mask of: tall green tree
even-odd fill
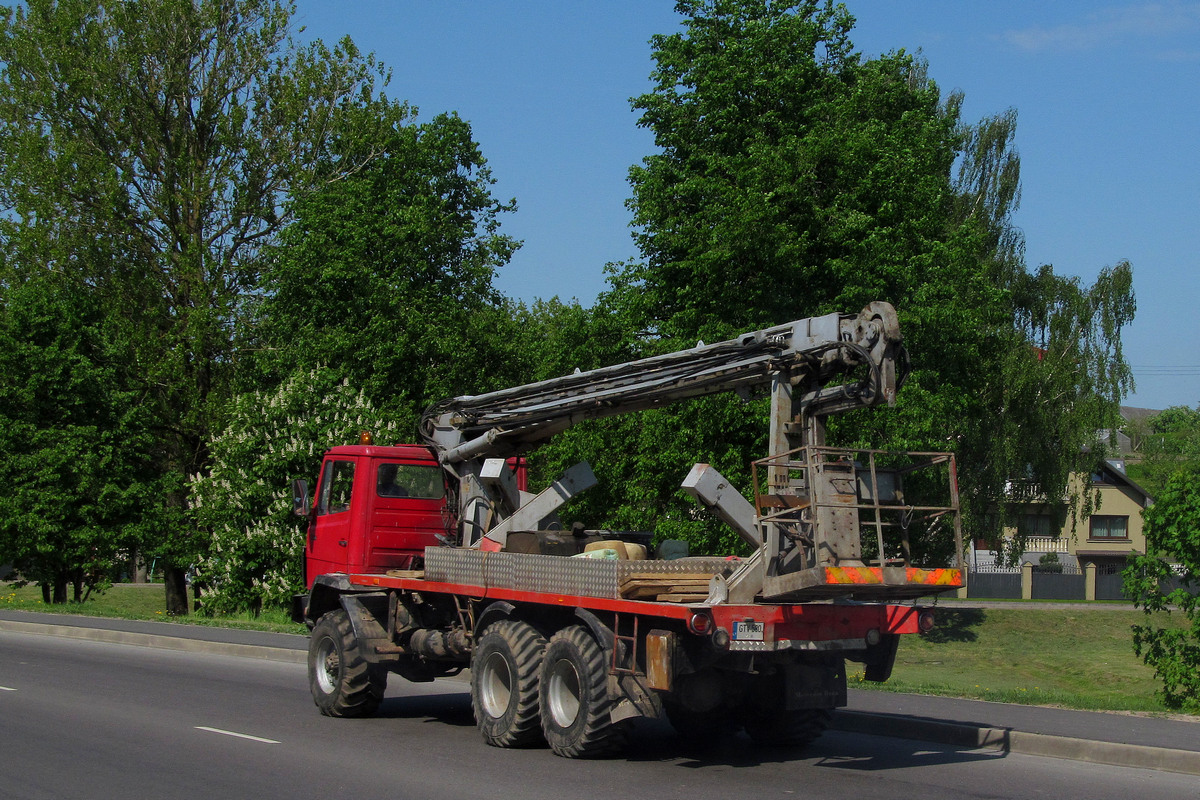
[[[403,116],[407,111],[381,94],[388,74],[372,57],[361,55],[347,38],[335,47],[297,43],[290,33],[291,2],[277,0],[30,0],[0,12],[0,237],[37,240],[44,257],[26,265],[29,270],[53,270],[75,259],[76,244],[89,238],[109,241],[121,257],[109,264],[90,263],[87,281],[103,293],[112,318],[122,323],[116,340],[126,344],[130,376],[155,413],[154,430],[161,443],[158,470],[175,488],[159,500],[157,535],[146,547],[166,564],[168,612],[187,613],[184,571],[201,546],[185,515],[187,476],[208,469],[208,444],[219,423],[239,363],[238,324],[257,288],[261,249],[275,238],[287,218],[286,198],[353,173],[377,155],[368,145],[331,159],[327,147],[348,116],[369,105]]]
[[[616,271],[607,297],[648,349],[679,347],[797,318],[859,309],[872,300],[888,300],[898,309],[913,370],[896,409],[843,415],[830,429],[836,443],[957,451],[968,511],[978,530],[1005,504],[1010,479],[1028,476],[1048,497],[1062,497],[1071,471],[1091,472],[1096,430],[1116,425],[1119,398],[1130,382],[1120,349],[1120,332],[1135,311],[1128,264],[1104,270],[1093,287],[1057,275],[1047,266],[1031,274],[1024,265],[1023,242],[1010,220],[1021,193],[1013,111],[968,126],[960,120],[961,95],[942,96],[923,63],[902,51],[865,59],[851,45],[852,17],[840,3],[755,0],[682,0],[676,7],[685,18],[680,33],[654,37],[654,88],[633,101],[659,149],[630,172],[635,237],[643,258]],[[699,434],[688,410],[661,424],[660,450],[698,438],[700,455],[737,452],[747,462],[764,440],[747,440],[736,423],[739,412],[728,406]],[[631,496],[624,507],[647,507]]]
[[[815,312],[855,310],[914,282],[914,270],[927,274],[937,263],[928,254],[945,240],[946,178],[955,156],[957,117],[942,110],[938,90],[925,80],[910,57],[900,54],[865,62],[852,51],[849,34],[853,21],[843,7],[813,2],[795,4],[750,2],[678,2],[677,9],[686,16],[682,33],[654,37],[654,90],[633,100],[642,126],[653,130],[659,151],[631,170],[631,208],[642,258],[620,276],[635,283],[646,328],[665,336],[713,338]]]
[[[205,612],[224,612],[282,605],[302,589],[303,536],[290,507],[290,479],[316,475],[324,449],[356,440],[360,430],[372,431],[378,442],[416,441],[416,422],[427,405],[446,396],[511,384],[534,360],[527,355],[516,360],[516,310],[493,287],[494,272],[507,262],[517,243],[499,232],[500,216],[513,206],[492,198],[490,172],[467,123],[451,113],[417,124],[400,108],[363,107],[331,136],[326,159],[360,161],[367,151],[376,154],[358,170],[292,198],[278,244],[263,251],[261,295],[252,306],[252,360],[242,372],[227,428],[212,441],[213,469],[192,482],[192,517],[212,543],[198,563],[197,579]]]
[[[121,379],[121,352],[112,346],[111,331],[95,290],[71,274],[48,272],[17,279],[11,272],[1,278],[5,289],[0,305],[0,560],[13,564],[24,579],[40,583],[45,602],[66,603],[69,585],[77,603],[86,591],[106,586],[115,567],[146,532],[143,505],[154,502],[155,484],[147,416],[139,395],[126,389]]]
[[[1152,496],[1157,497],[1174,474],[1182,470],[1200,468],[1200,407],[1172,406],[1160,412],[1149,420],[1148,429],[1140,434],[1137,448],[1141,459],[1128,465],[1129,474],[1143,486]]]
[[[496,270],[506,264],[519,243],[499,231],[500,217],[515,206],[497,201],[491,194],[492,177],[468,124],[454,114],[442,114],[427,122],[408,124],[400,114],[389,117],[369,108],[331,142],[330,157],[360,161],[371,151],[379,154],[353,174],[296,197],[290,207],[292,218],[264,265],[264,297],[256,312],[264,381],[277,380],[295,370],[327,365],[335,368],[384,412],[406,422],[407,438],[415,436],[416,420],[429,404],[444,397],[508,385],[516,377],[506,366],[513,336],[510,308],[492,284]]]

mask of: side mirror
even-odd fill
[[[307,517],[309,513],[309,502],[308,485],[306,479],[295,479],[292,484],[292,492],[293,514],[300,517]]]

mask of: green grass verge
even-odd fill
[[[194,613],[184,617],[170,617],[165,612],[165,592],[162,584],[126,584],[114,585],[102,593],[94,594],[83,603],[47,604],[42,602],[40,589],[32,585],[19,588],[9,583],[0,583],[0,609],[12,609],[50,613],[77,614],[89,616],[158,621],[262,631],[306,634],[307,630],[303,624],[293,623],[285,611],[271,609],[256,615],[246,614],[210,617]]]
[[[1160,685],[1153,673],[1133,652],[1131,626],[1148,622],[1144,613],[1127,608],[1075,609],[1050,605],[1044,608],[938,609],[938,625],[929,635],[903,636],[892,677],[885,685],[863,681],[861,671],[849,673],[849,682],[852,687],[1093,710],[1168,712],[1154,694]],[[1165,627],[1184,624],[1180,616],[1157,615],[1152,622]]]

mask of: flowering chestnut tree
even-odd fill
[[[303,590],[302,569],[304,534],[302,523],[291,512],[291,481],[297,477],[315,477],[324,451],[333,446],[354,443],[362,431],[371,431],[379,442],[404,438],[394,421],[385,420],[370,402],[335,371],[324,367],[293,374],[274,390],[246,393],[233,399],[228,426],[211,443],[213,467],[207,475],[194,475],[191,482],[190,511],[197,526],[208,535],[208,546],[194,566],[194,581],[201,609],[207,613],[227,613],[285,606],[293,594]]]

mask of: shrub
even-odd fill
[[[1176,472],[1152,506],[1144,512],[1147,555],[1133,558],[1124,573],[1124,591],[1148,616],[1154,612],[1181,613],[1190,621],[1189,627],[1165,628],[1148,625],[1134,625],[1134,649],[1147,665],[1152,666],[1163,685],[1160,695],[1167,706],[1200,713],[1200,599],[1196,593],[1200,586],[1200,469],[1190,468]]]
[[[304,538],[302,523],[291,512],[291,481],[298,477],[314,479],[326,448],[356,442],[361,431],[371,430],[379,441],[394,441],[398,436],[396,422],[386,420],[363,396],[327,367],[294,374],[272,392],[254,392],[234,398],[227,428],[211,443],[212,467],[209,474],[192,477],[190,511],[196,524],[210,534],[207,551],[195,565],[195,579],[202,610],[207,613],[228,613],[288,605],[293,594],[303,590],[302,569]]]
[[[1044,554],[1040,557],[1038,571],[1044,573],[1063,573],[1063,565],[1059,559],[1057,553],[1051,552]]]

